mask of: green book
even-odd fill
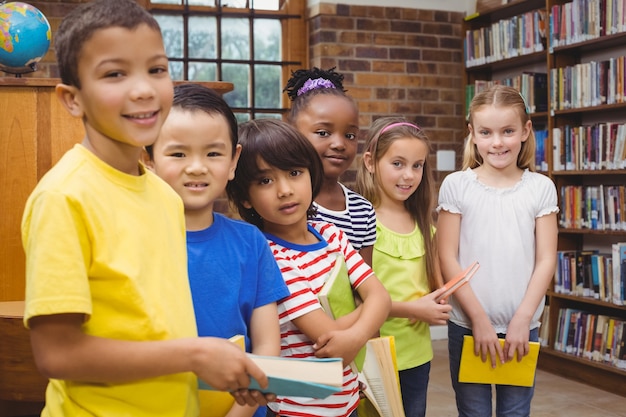
[[[318,295],[319,300],[322,307],[327,314],[334,319],[344,316],[355,310],[357,306],[355,301],[353,289],[351,285],[347,268],[344,258],[340,255],[337,259],[329,277]],[[354,372],[357,373],[361,372],[365,358],[366,349],[364,345],[359,352],[351,365]]]

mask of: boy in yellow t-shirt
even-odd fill
[[[22,223],[22,236],[26,257],[26,308],[23,320],[30,331],[34,357],[40,372],[49,379],[43,416],[123,415],[142,416],[197,416],[197,376],[216,388],[231,391],[239,404],[267,404],[262,393],[245,390],[252,376],[265,388],[268,378],[238,347],[224,339],[197,337],[187,273],[184,214],[181,200],[170,187],[138,162],[143,146],[153,144],[171,107],[173,89],[159,26],[152,16],[132,0],[98,0],[79,6],[64,19],[54,40],[62,83],[56,86],[57,97],[72,115],[83,119],[86,135],[82,142],[70,150],[41,180],[27,201]]]

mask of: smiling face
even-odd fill
[[[160,129],[171,107],[173,92],[173,86],[168,71],[168,63],[160,32],[144,24],[131,30],[120,27],[111,27],[97,31],[84,44],[78,60],[78,73],[82,88],[63,85],[57,87],[57,93],[72,115],[83,118],[87,135],[84,145],[106,162],[115,167],[126,162],[119,160],[125,158],[137,160],[141,147],[152,144],[156,139]]]
[[[211,225],[214,202],[224,193],[227,182],[233,178],[241,147],[237,147],[236,154],[232,155],[232,144],[228,122],[221,114],[209,114],[200,110],[184,110],[175,106],[169,115],[153,148],[153,156],[151,164],[154,172],[167,182],[183,199],[188,230],[201,230]]]
[[[483,160],[483,165],[500,170],[504,170],[508,168],[517,168],[517,160],[523,143],[528,139],[532,126],[530,120],[523,124],[520,116],[515,108],[509,107],[497,107],[493,105],[484,105],[472,114],[472,122],[469,126],[472,141]]]
[[[416,138],[405,137],[394,140],[383,155],[379,158],[374,169],[378,184],[380,201],[381,206],[403,204],[417,189],[422,181],[424,165],[428,154],[428,145],[423,141]]]
[[[358,113],[354,104],[349,98],[335,95],[319,95],[312,98],[308,106],[299,112],[295,121],[295,127],[313,144],[323,163],[325,179],[336,182],[339,178],[351,165],[356,155],[357,150],[358,122]]]
[[[285,240],[289,240],[288,236],[299,231],[307,230],[307,212],[313,200],[310,174],[307,168],[295,168],[288,170],[282,170],[270,165],[260,157],[258,161],[259,177],[249,185],[249,200],[243,205],[247,208],[254,208],[263,219],[263,230]]]

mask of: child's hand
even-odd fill
[[[513,360],[517,351],[517,359],[519,363],[530,351],[529,339],[530,333],[530,320],[523,318],[516,314],[509,323],[506,334],[504,346],[504,352],[507,361]]]
[[[449,314],[453,307],[444,302],[439,304],[435,299],[445,290],[439,289],[433,292],[413,301],[407,302],[408,319],[413,323],[420,321],[425,322],[431,325],[445,325],[449,319]]]
[[[316,357],[323,358],[331,357],[334,358],[342,358],[345,367],[352,362],[361,348],[367,342],[368,338],[357,334],[351,329],[346,330],[335,330],[324,334],[319,337],[313,347],[316,351],[315,353]]]
[[[261,393],[257,391],[251,391],[247,389],[250,383],[250,377],[254,378],[262,388],[266,388],[268,383],[267,377],[261,369],[236,345],[225,339],[209,337],[197,339],[200,348],[194,356],[194,370],[198,377],[217,390],[228,391],[232,394],[238,404],[259,405],[267,404],[267,398]]]
[[[475,354],[480,355],[483,362],[486,362],[489,356],[491,362],[492,368],[496,368],[498,359],[503,364],[506,360],[502,347],[499,342],[497,334],[495,330],[488,320],[483,324],[481,325],[477,323],[473,324],[472,330],[475,344]]]

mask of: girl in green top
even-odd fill
[[[452,306],[434,301],[441,291],[442,280],[437,260],[433,218],[435,198],[433,177],[427,161],[430,148],[428,138],[420,128],[404,119],[395,117],[385,117],[375,121],[369,131],[364,155],[357,173],[357,191],[373,203],[376,213],[377,221],[376,226],[377,238],[373,253],[373,269],[392,297],[392,307],[388,318],[380,330],[381,336],[394,335],[404,409],[407,417],[425,416],[426,402],[430,365],[433,355],[429,325],[445,325]]]

